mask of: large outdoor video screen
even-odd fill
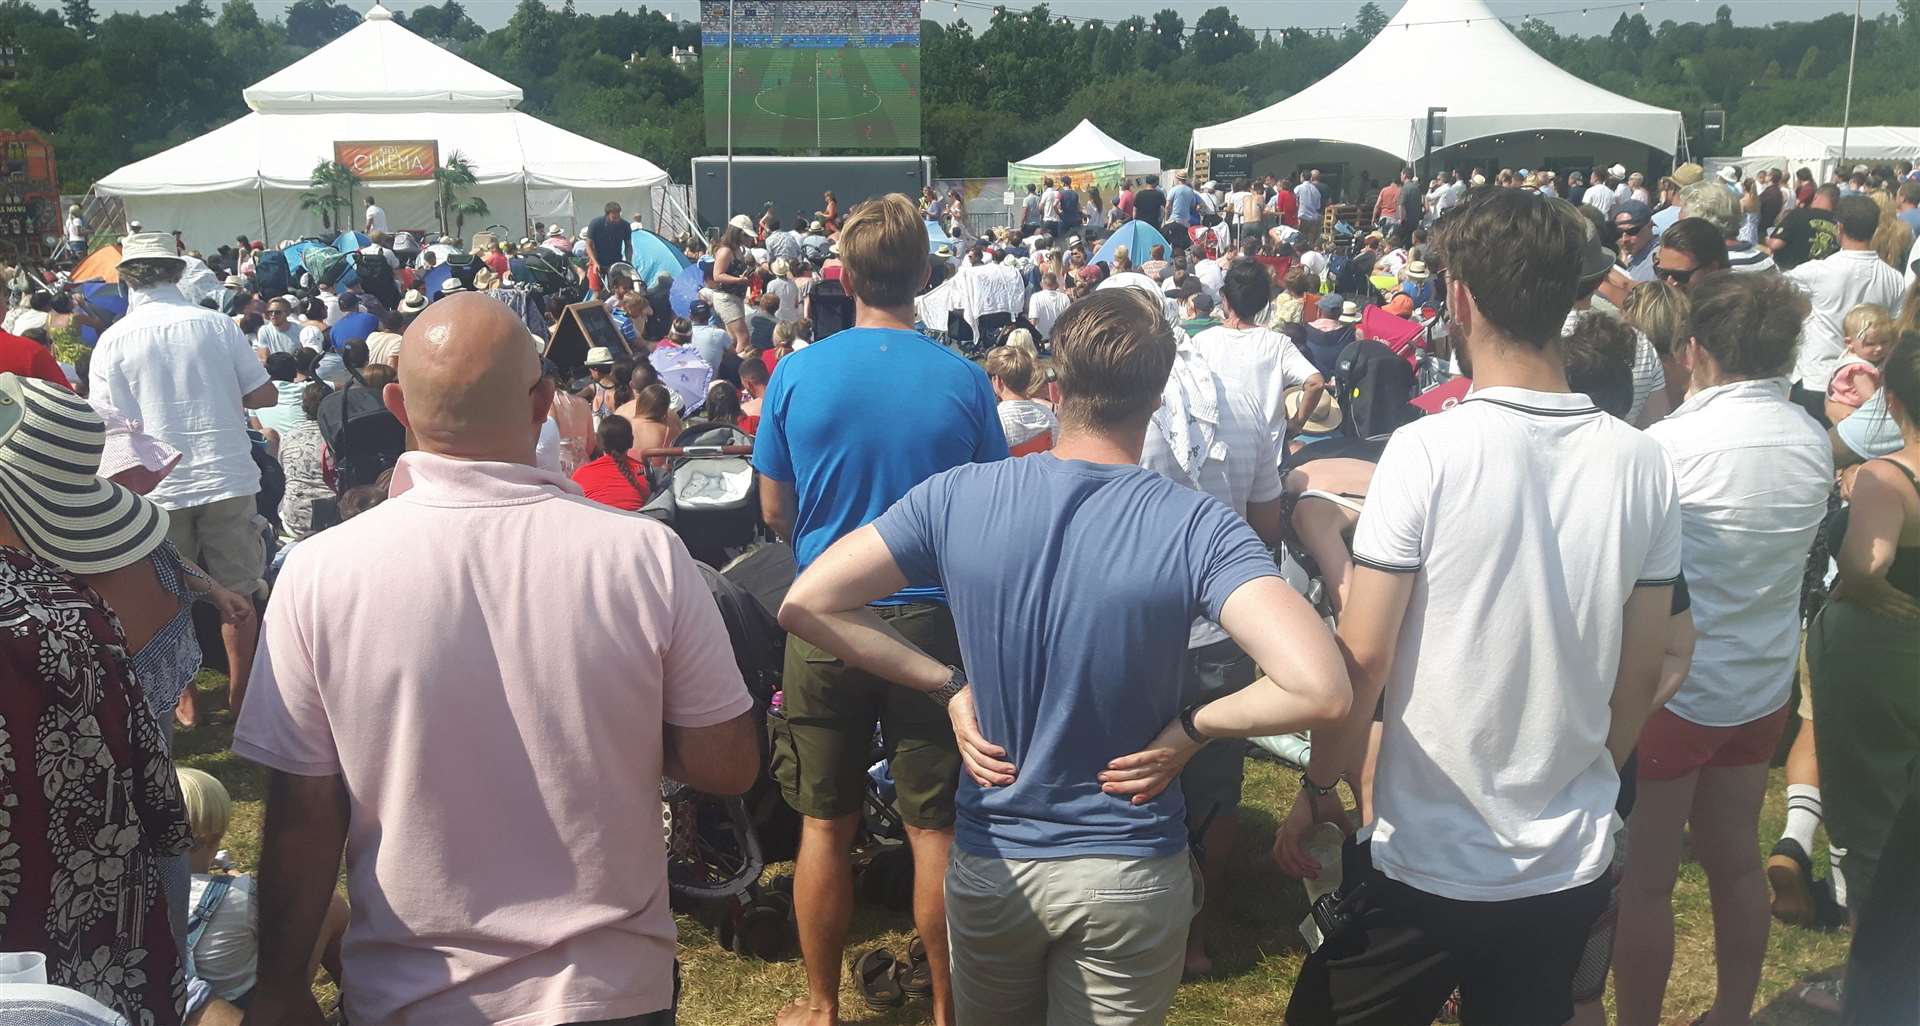
[[[917,148],[920,143],[920,0],[702,0],[702,59],[708,146],[719,148],[727,143],[730,82],[733,144],[736,148],[769,148],[786,152],[840,148]],[[729,57],[729,14],[733,49]]]

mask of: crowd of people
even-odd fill
[[[959,198],[887,196],[786,222],[770,210],[678,241],[706,281],[693,302],[633,272],[632,225],[612,203],[589,226],[461,247],[393,239],[371,199],[358,283],[287,276],[283,253],[242,239],[203,259],[165,232],[121,240],[127,310],[73,366],[52,357],[40,321],[0,337],[0,606],[18,686],[5,690],[0,950],[43,954],[46,979],[133,1023],[325,1022],[312,986],[324,968],[350,1022],[673,1023],[679,990],[659,803],[663,779],[730,796],[769,776],[801,822],[791,895],[807,994],[770,1014],[783,1026],[838,1023],[855,893],[852,859],[878,736],[914,868],[910,952],[857,958],[853,988],[877,1008],[923,994],[935,1023],[1162,1022],[1181,980],[1212,973],[1222,917],[1246,882],[1229,873],[1249,744],[1299,735],[1300,794],[1274,837],[1274,860],[1313,896],[1309,952],[1290,994],[1288,1022],[1599,1022],[1610,977],[1621,1022],[1662,1022],[1683,850],[1706,870],[1716,939],[1713,1026],[1749,1021],[1773,920],[1854,928],[1846,980],[1809,982],[1799,996],[1861,1022],[1912,1021],[1920,846],[1920,282],[1920,181],[1907,166],[1866,169],[1801,194],[1771,170],[1740,183],[1687,164],[1662,177],[1501,172],[1386,182],[1336,231],[1321,174],[1233,183],[1134,180],[1107,198],[1068,177],[1031,189],[1015,224],[933,248],[927,231]],[[707,581],[672,528],[645,513],[673,469],[665,451],[699,429],[751,441],[760,525],[794,554],[777,716],[750,695]],[[173,733],[203,722],[191,681],[207,654],[228,668],[235,754],[268,770],[258,872],[220,872],[231,800],[213,777],[172,767]],[[573,324],[539,299],[551,272],[604,307],[618,334],[564,353]],[[1764,862],[1755,847],[1770,764],[1788,731],[1786,831]],[[202,653],[194,606],[206,606],[222,651]],[[194,262],[217,272],[217,294],[183,284]]]

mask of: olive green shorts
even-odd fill
[[[788,804],[805,817],[830,820],[861,811],[869,768],[876,760],[875,723],[880,727],[880,754],[888,758],[897,793],[896,807],[907,827],[943,830],[954,823],[959,758],[947,711],[925,694],[854,669],[795,635],[787,639],[784,668],[784,716],[769,721],[773,737],[772,770]],[[934,658],[955,666],[961,664],[951,611],[938,603],[873,607],[901,635]]]

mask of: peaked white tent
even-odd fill
[[[1317,83],[1265,109],[1192,132],[1193,149],[1255,150],[1291,144],[1332,144],[1374,151],[1402,164],[1418,160],[1424,151],[1428,107],[1444,107],[1447,146],[1478,140],[1546,142],[1550,134],[1612,137],[1672,155],[1681,136],[1681,114],[1616,95],[1567,73],[1535,53],[1512,34],[1481,0],[1408,0],[1379,35],[1349,61]],[[1533,147],[1542,154],[1506,165],[1540,167],[1550,159],[1548,147]],[[1561,151],[1597,150],[1592,141],[1571,144],[1555,139]]]
[[[1114,139],[1088,119],[1083,119],[1078,125],[1049,147],[1015,164],[1021,167],[1039,170],[1069,169],[1118,161],[1122,163],[1124,174],[1130,177],[1160,174],[1162,167],[1159,159],[1132,149]]]
[[[1744,147],[1740,159],[1715,161],[1717,165],[1731,164],[1746,171],[1777,167],[1790,173],[1804,167],[1812,171],[1818,181],[1823,181],[1841,164],[1843,131],[1840,127],[1784,125],[1766,134]],[[1850,172],[1852,164],[1904,160],[1920,162],[1920,127],[1855,126],[1845,131],[1845,158]]]
[[[115,171],[96,183],[96,192],[122,197],[129,217],[154,230],[180,229],[189,246],[208,250],[240,233],[273,242],[321,232],[319,213],[301,209],[300,198],[317,163],[335,158],[335,142],[434,142],[441,163],[457,152],[472,162],[477,184],[462,192],[486,200],[490,214],[466,219],[468,235],[490,223],[505,224],[517,235],[534,220],[571,227],[599,214],[606,201],[616,200],[629,209],[647,209],[648,190],[667,183],[667,173],[646,160],[555,127],[517,110],[522,90],[397,25],[384,7],[375,4],[357,28],[243,91],[252,113],[195,139]],[[348,215],[358,228],[365,195],[373,194],[394,230],[440,230],[431,180],[366,181],[352,198]]]

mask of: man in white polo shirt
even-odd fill
[[[1521,190],[1477,189],[1437,232],[1461,348],[1475,388],[1457,408],[1397,430],[1379,461],[1354,540],[1355,573],[1339,629],[1355,691],[1352,713],[1339,728],[1317,732],[1302,795],[1276,838],[1276,857],[1289,873],[1313,877],[1323,869],[1303,847],[1315,822],[1346,822],[1335,784],[1359,777],[1372,712],[1384,686],[1383,730],[1368,825],[1344,851],[1342,889],[1327,900],[1341,919],[1303,966],[1286,1015],[1288,1023],[1427,1023],[1457,987],[1465,1023],[1561,1023],[1572,1017],[1572,980],[1590,929],[1608,901],[1619,772],[1654,701],[1681,547],[1674,474],[1659,446],[1568,389],[1556,337],[1578,289],[1584,229],[1571,205]]]
[[[1787,276],[1806,289],[1812,307],[1803,326],[1793,382],[1806,392],[1820,394],[1820,404],[1805,403],[1810,412],[1824,409],[1824,397],[1835,370],[1846,349],[1842,322],[1849,311],[1862,303],[1877,304],[1891,311],[1899,310],[1904,282],[1902,275],[1879,258],[1870,241],[1878,228],[1879,207],[1866,196],[1841,196],[1832,215],[1839,234],[1839,250],[1822,259],[1799,264]]]

